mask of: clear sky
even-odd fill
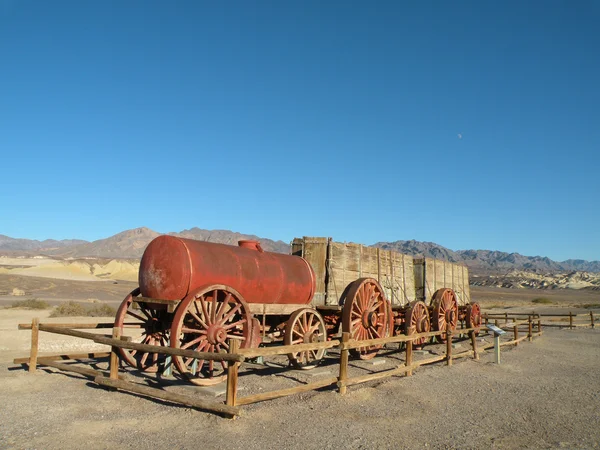
[[[554,258],[600,260],[600,1],[388,1],[120,1],[56,1],[0,0],[0,234],[30,239],[63,238],[99,239],[141,225],[163,233],[187,228],[228,229],[286,241],[301,235],[332,236],[335,240],[365,243],[412,239],[435,242],[453,249],[492,249]]]

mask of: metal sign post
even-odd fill
[[[495,362],[500,365],[500,336],[507,333],[505,331],[493,325],[488,324],[487,326],[486,324],[487,329],[491,331],[493,333],[494,337]]]

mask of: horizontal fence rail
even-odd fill
[[[488,332],[484,324],[480,330],[469,328],[444,331],[433,331],[408,335],[402,334],[383,338],[363,340],[352,339],[350,333],[343,332],[341,338],[322,342],[240,349],[238,340],[231,338],[228,353],[197,352],[192,350],[137,343],[120,335],[120,328],[115,328],[112,323],[45,324],[34,318],[31,324],[19,324],[19,329],[31,329],[31,350],[28,358],[15,358],[14,363],[29,364],[29,372],[35,372],[37,364],[77,373],[93,379],[98,384],[108,387],[190,406],[230,417],[240,415],[240,406],[323,388],[337,387],[339,394],[346,394],[348,386],[400,375],[412,376],[414,370],[422,366],[442,361],[451,366],[454,359],[469,357],[479,360],[479,353],[493,347],[494,344],[477,344],[477,332]],[[119,349],[125,349],[198,359],[226,362],[226,397],[225,404],[213,401],[200,400],[191,396],[171,393],[127,381],[118,373],[120,356]],[[243,362],[257,357],[293,354],[308,351],[332,349],[339,349],[339,371],[338,376],[279,390],[237,397],[239,368]],[[405,356],[403,363],[393,368],[358,376],[349,376],[348,369],[350,350],[403,342],[406,344],[404,348]],[[542,334],[542,314],[525,313],[510,315],[483,314],[485,321],[493,320],[501,328],[509,332],[505,335],[509,340],[500,341],[499,346],[515,345]],[[110,352],[79,353],[44,356],[38,357],[39,331],[85,339],[110,347]],[[440,336],[445,340],[446,353],[417,361],[413,360],[413,341],[424,338],[430,338]],[[65,363],[64,361],[109,357],[109,373]],[[460,335],[466,336],[472,348],[453,354],[453,339]],[[111,336],[81,330],[113,328]],[[590,318],[593,327],[595,314],[585,315]],[[571,326],[574,315],[564,315],[560,317],[570,317]],[[505,323],[498,323],[503,318]]]

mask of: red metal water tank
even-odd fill
[[[301,257],[269,252],[264,252],[257,241],[239,241],[239,247],[162,235],[156,238],[148,245],[142,257],[139,272],[139,283],[141,292],[144,297],[171,300],[182,300],[189,292],[208,284],[221,284],[229,286],[238,291],[248,303],[284,304],[309,304],[315,292],[315,278],[313,270],[308,262]]]

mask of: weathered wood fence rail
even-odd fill
[[[529,313],[484,313],[482,316],[486,324],[493,320],[497,325],[503,319],[505,324],[508,323],[509,319],[526,318],[530,317],[534,320],[543,320],[543,318],[550,318],[542,325],[548,327],[556,327],[573,329],[579,327],[588,327],[595,328],[595,324],[600,316],[600,314],[592,311],[588,313],[573,314],[572,312],[567,313],[546,313],[542,314],[533,312]],[[555,323],[558,321],[564,323]]]
[[[110,336],[80,330],[112,328],[113,324],[104,323],[84,324],[41,324],[37,318],[30,324],[20,324],[18,329],[31,329],[31,350],[28,358],[18,358],[13,361],[17,364],[28,364],[30,372],[35,372],[38,364],[91,377],[97,384],[206,410],[228,417],[235,417],[241,413],[241,406],[312,390],[335,386],[342,395],[346,393],[348,386],[404,374],[411,376],[414,370],[421,366],[441,361],[450,367],[454,359],[465,357],[479,358],[480,352],[493,347],[493,343],[478,347],[475,328],[465,328],[447,332],[439,331],[367,340],[353,340],[348,333],[342,333],[342,339],[323,342],[247,349],[239,349],[239,341],[231,339],[228,353],[211,353],[132,342],[130,337],[121,337],[119,328],[113,328]],[[187,395],[177,394],[127,381],[119,372],[120,348],[168,355],[227,362],[227,383],[225,404],[201,399]],[[315,351],[334,348],[340,349],[338,376],[289,388],[237,398],[239,367],[244,361],[258,357],[281,355],[306,351]],[[405,343],[405,357],[403,363],[393,368],[358,376],[348,376],[349,354],[351,349]],[[39,332],[59,334],[92,341],[110,347],[110,352],[85,353],[38,356]],[[508,335],[510,340],[502,341],[500,345],[517,345],[522,341],[542,334],[541,318],[530,313],[526,319],[509,322],[498,324],[501,328],[513,330],[514,336]],[[446,338],[446,349],[445,354],[415,361],[413,357],[413,340],[441,335]],[[57,362],[62,361],[109,357],[109,368],[108,372]],[[471,349],[453,354],[453,340],[461,335],[469,337]],[[525,326],[527,330],[519,337],[520,329]],[[493,315],[485,315],[486,321],[493,319]]]

